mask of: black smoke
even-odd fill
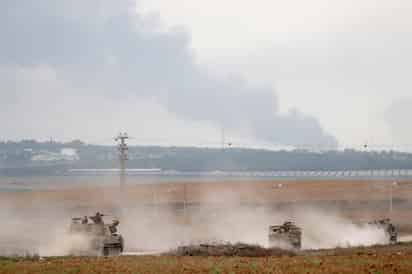
[[[248,132],[258,139],[274,144],[295,145],[316,145],[336,147],[337,143],[336,139],[324,131],[316,118],[296,111],[285,114],[279,113],[277,97],[271,88],[250,86],[244,79],[220,77],[208,72],[205,68],[198,64],[190,47],[190,36],[185,30],[178,28],[164,30],[156,19],[148,18],[136,11],[136,6],[133,1],[81,0],[66,1],[44,0],[40,1],[4,0],[0,2],[0,66],[15,69],[20,67],[31,68],[46,66],[56,72],[56,77],[64,80],[74,93],[78,87],[98,96],[114,96],[123,95],[154,100],[182,119],[211,122],[220,127],[224,127],[235,131]]]

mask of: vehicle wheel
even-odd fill
[[[123,252],[124,248],[124,241],[122,236],[120,236],[120,252]]]
[[[111,255],[114,256],[120,256],[122,251],[121,252],[121,248],[113,248],[111,252]]]
[[[109,248],[103,248],[103,256],[109,256]]]

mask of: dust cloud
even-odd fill
[[[97,208],[93,200],[89,201],[89,205],[80,207],[73,201],[60,204],[50,204],[46,201],[30,205],[17,205],[12,202],[1,202],[0,218],[2,222],[0,233],[0,255],[24,254],[31,253],[43,256],[52,256],[67,255],[74,250],[87,248],[87,240],[81,237],[68,235],[67,231],[72,217],[91,215],[98,211],[105,213],[109,222],[112,217],[120,220],[119,231],[125,239],[125,252],[166,251],[181,245],[205,242],[223,242],[256,244],[268,247],[268,227],[288,220],[293,221],[302,228],[303,233],[302,244],[304,249],[315,249],[380,244],[387,243],[384,231],[372,226],[357,224],[346,218],[342,217],[338,211],[327,210],[320,208],[305,206],[286,208],[278,208],[274,205],[242,203],[234,190],[217,194],[205,194],[201,203],[190,203],[186,205],[179,203],[169,203],[161,202],[154,204],[149,203],[143,204],[133,200],[121,199],[117,196],[113,197],[117,202],[106,208]],[[104,200],[110,200],[110,195],[106,194]]]

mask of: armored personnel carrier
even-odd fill
[[[292,222],[288,221],[281,225],[274,225],[269,227],[269,247],[277,247],[288,246],[292,247],[296,249],[301,249],[301,243],[302,233],[301,229]]]
[[[113,255],[119,255],[123,252],[124,246],[124,241],[122,236],[117,233],[117,227],[119,224],[119,220],[113,220],[111,224],[105,224],[102,218],[104,215],[97,212],[94,216],[79,218],[73,218],[68,232],[72,235],[84,236],[85,241],[88,241],[86,250],[73,250],[73,253],[80,255],[102,255],[106,256]]]
[[[375,220],[367,223],[369,225],[379,227],[377,228],[382,229],[384,230],[387,237],[387,239],[390,244],[394,244],[398,242],[398,232],[395,226],[392,224],[390,219],[386,218],[386,219]]]

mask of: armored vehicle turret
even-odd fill
[[[122,236],[117,233],[117,227],[119,224],[119,220],[114,220],[109,224],[104,223],[103,218],[104,215],[97,212],[96,215],[89,217],[85,216],[81,218],[73,218],[68,232],[72,235],[78,235],[84,237],[85,241],[87,241],[87,250],[73,250],[73,253],[80,255],[102,255],[106,256],[111,255],[119,255],[123,252],[124,246],[124,241]]]
[[[297,249],[301,249],[301,243],[302,233],[301,229],[292,222],[288,221],[281,225],[274,225],[269,227],[269,247],[291,247]]]

